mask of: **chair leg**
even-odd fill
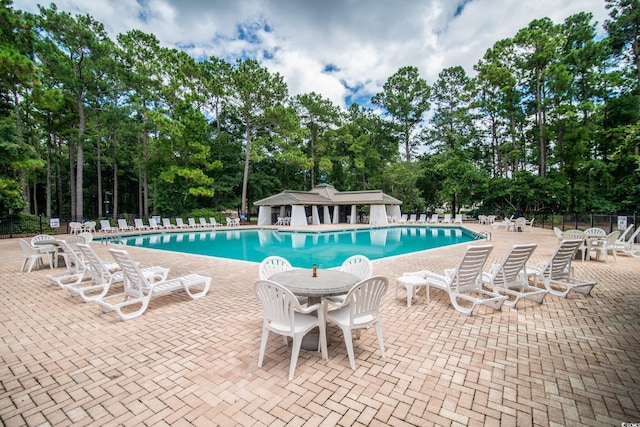
[[[350,363],[352,370],[356,370],[353,343],[350,329],[343,329],[343,332],[345,344],[347,350]]]
[[[299,334],[295,334],[293,338],[292,352],[290,366],[289,376],[289,380],[292,380],[293,378],[296,367],[303,336]]]
[[[381,326],[379,321],[378,320],[375,324],[375,328],[378,339],[381,354],[382,358],[385,358],[385,353]]]
[[[262,367],[263,361],[264,356],[268,340],[269,333],[269,329],[263,328],[260,350],[259,354],[258,367]]]

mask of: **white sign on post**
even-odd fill
[[[59,218],[50,218],[50,228],[59,228],[60,224],[60,222]]]
[[[626,230],[627,226],[627,216],[618,216],[618,230]]]

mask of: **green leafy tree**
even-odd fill
[[[413,154],[420,141],[416,131],[419,125],[423,122],[425,113],[429,108],[430,88],[426,81],[420,77],[418,69],[412,66],[406,66],[401,68],[387,80],[383,87],[383,92],[376,94],[372,99],[373,103],[382,107],[391,118],[399,142],[404,148],[406,161],[410,161]]]
[[[258,137],[268,128],[272,128],[273,120],[278,114],[272,114],[274,109],[282,106],[287,97],[288,89],[282,78],[279,74],[272,74],[255,60],[251,59],[237,60],[230,72],[230,103],[236,111],[244,130],[244,149],[245,153],[243,177],[241,195],[241,213],[247,215],[247,197],[250,166],[254,139]]]

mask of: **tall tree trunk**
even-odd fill
[[[102,177],[101,164],[101,145],[99,140],[96,144],[96,165],[97,187],[97,193],[98,213],[98,217],[101,218],[103,217],[103,195],[102,197],[103,191]]]
[[[114,218],[117,218],[118,212],[118,172],[117,149],[117,136],[114,132],[114,148],[113,150],[114,154],[113,177],[113,196],[112,200],[113,204],[113,214]]]
[[[60,135],[55,135],[56,145],[56,150],[57,154],[55,162],[56,166],[56,187],[57,209],[57,216],[61,218],[63,211],[63,195],[62,172],[62,167],[61,163],[62,155],[62,144]]]
[[[246,134],[246,148],[244,169],[243,176],[242,192],[241,209],[241,214],[247,215],[247,210],[247,198],[248,181],[249,171],[250,157],[251,143],[251,128],[249,123],[249,120],[245,120],[245,123],[247,123]]]
[[[46,162],[46,173],[47,177],[46,182],[46,216],[51,219],[52,209],[51,210],[52,203],[52,171],[51,162],[52,144],[52,137],[50,127],[47,132],[47,139]]]
[[[73,220],[77,220],[75,214],[76,216],[76,189],[75,182],[76,184],[75,173],[75,161],[74,156],[75,146],[73,141],[69,141],[69,176],[70,186],[69,191],[71,199],[71,207],[70,214]]]
[[[82,98],[82,91],[77,91],[77,105],[79,117],[78,134],[76,164],[76,205],[75,216],[76,221],[83,222],[83,184],[84,148],[83,144],[85,127],[84,107]]]

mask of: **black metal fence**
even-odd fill
[[[6,217],[0,217],[0,239],[19,237],[26,237],[38,234],[48,234],[52,235],[69,233],[68,221],[62,222],[55,219],[50,219],[43,216],[25,216],[13,215]]]

